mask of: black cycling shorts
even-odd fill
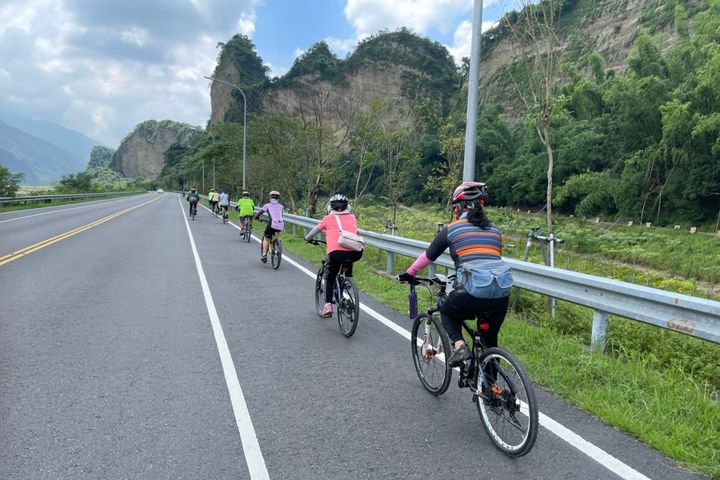
[[[270,239],[275,233],[279,233],[283,230],[277,230],[273,228],[268,224],[264,232],[264,237]]]

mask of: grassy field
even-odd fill
[[[605,355],[589,351],[592,310],[560,301],[555,320],[548,315],[546,298],[523,290],[519,295],[516,310],[510,314],[502,331],[501,344],[509,348],[521,358],[533,380],[566,400],[632,435],[693,470],[720,480],[720,346],[680,334],[618,317],[610,317]],[[720,238],[675,230],[588,223],[571,218],[560,218],[555,232],[566,241],[555,258],[558,267],[622,280],[678,292],[718,299],[720,290],[714,288],[720,273]],[[407,312],[407,289],[384,275],[386,254],[369,246],[356,269],[356,281],[364,292],[402,312]],[[529,228],[543,225],[544,216],[488,208],[490,217],[505,232],[505,256],[522,258]],[[430,241],[439,223],[446,223],[449,217],[439,208],[403,208],[398,213],[398,235]],[[362,229],[382,232],[390,213],[386,207],[359,207],[356,212]],[[288,250],[318,263],[323,252],[286,233],[284,243]],[[404,271],[412,259],[396,256],[395,263],[396,272]],[[534,246],[529,260],[541,262],[539,248]]]

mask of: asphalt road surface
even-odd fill
[[[407,317],[361,294],[364,307],[357,332],[350,340],[341,336],[335,320],[318,318],[314,307],[312,265],[287,255],[278,272],[259,262],[258,242],[241,243],[236,226],[223,223],[201,207],[195,221],[187,221],[187,203],[177,195],[152,193],[135,197],[0,214],[0,479],[171,479],[474,479],[699,479],[641,443],[538,389],[538,404],[543,415],[535,449],[525,457],[512,460],[494,448],[483,429],[470,395],[453,384],[445,395],[436,398],[424,391],[416,376],[404,332],[411,326]]]

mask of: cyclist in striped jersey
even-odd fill
[[[469,262],[482,261],[500,261],[502,253],[502,235],[499,229],[487,218],[483,206],[486,200],[486,187],[484,183],[472,182],[463,182],[454,191],[452,203],[455,220],[441,230],[427,249],[398,279],[404,282],[412,282],[419,272],[438,258],[448,247],[456,269]],[[456,366],[471,355],[462,336],[461,320],[478,318],[481,338],[486,348],[497,346],[498,333],[504,320],[508,306],[508,297],[494,298],[476,298],[463,289],[456,279],[456,288],[449,293],[440,310],[443,325],[453,343],[454,350],[448,361],[449,366]]]

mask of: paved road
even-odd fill
[[[315,479],[411,479],[435,476],[458,478],[594,479],[623,478],[679,479],[700,478],[683,471],[651,449],[539,390],[541,411],[602,451],[596,460],[576,448],[583,440],[565,440],[542,427],[534,450],[526,457],[511,460],[491,446],[467,394],[453,387],[440,399],[425,393],[415,375],[406,339],[365,312],[353,339],[342,338],[334,320],[320,319],[314,311],[312,278],[288,261],[277,272],[259,262],[258,243],[240,243],[237,230],[201,208],[196,221],[187,223],[178,196],[165,193],[95,203],[92,208],[35,210],[0,216],[0,257],[130,208],[138,207],[22,256],[8,257],[0,268],[0,479],[112,478]],[[362,302],[403,330],[411,327],[406,317],[364,296]]]

